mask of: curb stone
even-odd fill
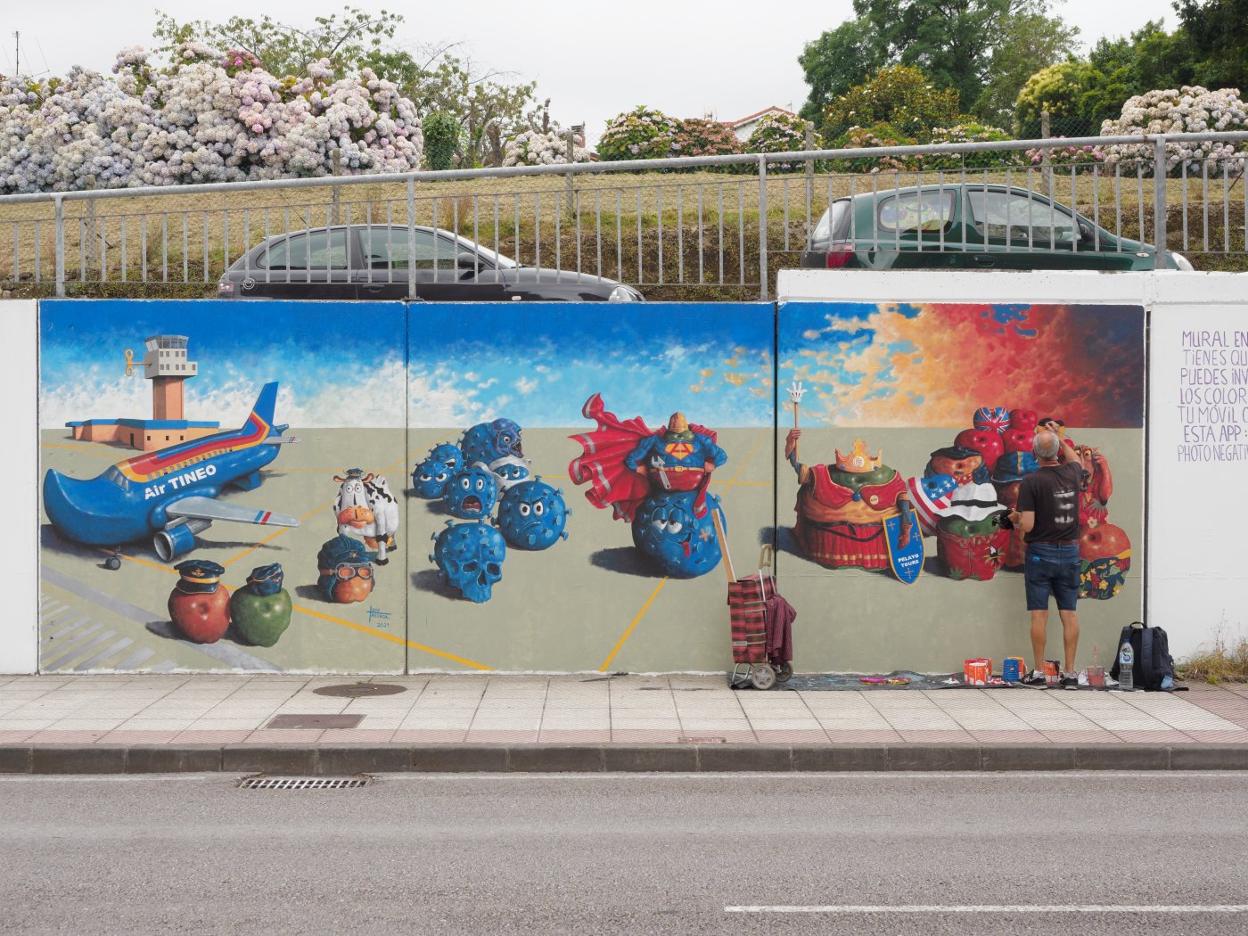
[[[454,772],[501,773],[829,772],[872,771],[1044,772],[1073,770],[1163,771],[1168,770],[1248,770],[1248,745],[1229,744],[1145,745],[914,744],[814,745],[654,745],[310,745],[18,745],[0,745],[0,774],[17,774],[264,773],[276,775],[338,775],[397,772],[439,773]]]

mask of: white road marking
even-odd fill
[[[914,914],[950,913],[959,914],[1001,914],[1056,913],[1096,914],[1109,913],[1158,914],[1233,914],[1248,913],[1248,905],[825,905],[759,905],[755,906],[725,906],[725,913],[775,913],[792,914],[797,913],[854,915],[907,913]]]

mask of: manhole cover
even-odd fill
[[[397,694],[406,691],[406,687],[394,684],[358,682],[360,683],[325,686],[313,689],[313,693],[325,696],[354,698]]]
[[[364,716],[359,714],[310,714],[289,713],[274,716],[265,727],[269,729],[349,729],[358,727]]]
[[[365,775],[347,777],[302,777],[288,776],[284,777],[256,776],[242,778],[238,783],[238,788],[243,789],[310,790],[345,789],[364,787],[371,782],[372,777]]]

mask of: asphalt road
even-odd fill
[[[645,933],[1007,933],[1038,932],[1203,934],[1248,932],[1248,912],[979,912],[987,905],[1138,905],[1184,907],[1240,904],[1248,898],[1248,866],[1241,859],[1248,814],[1248,775],[1190,774],[699,776],[389,776],[362,790],[323,792],[246,791],[222,775],[155,778],[0,778],[0,932],[7,933]],[[742,905],[963,907],[964,911],[728,913]]]

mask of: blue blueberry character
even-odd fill
[[[498,478],[500,487],[505,491],[520,482],[528,479],[531,473],[528,461],[516,456],[505,456],[490,463],[488,467]]]
[[[416,496],[427,499],[438,499],[444,496],[448,481],[457,470],[444,463],[436,461],[430,456],[418,464],[412,473],[412,488]]]
[[[427,460],[440,463],[446,466],[453,474],[463,469],[466,465],[464,455],[458,445],[443,442],[430,449]]]
[[[460,445],[466,464],[471,465],[479,462],[486,465],[506,456],[523,457],[520,426],[510,419],[500,418],[491,422],[474,425],[463,434]]]
[[[568,511],[561,492],[538,478],[517,483],[505,491],[500,502],[497,524],[508,544],[515,548],[527,550],[543,550],[568,536],[565,528]]]
[[[498,485],[495,476],[483,465],[476,464],[454,475],[448,480],[443,499],[451,515],[463,519],[482,519],[490,515],[497,501],[498,495]]]
[[[439,569],[445,581],[466,599],[479,604],[491,599],[493,585],[501,580],[503,564],[506,556],[506,544],[502,535],[498,530],[482,521],[471,523],[457,523],[448,520],[446,528],[435,536],[434,552],[429,558]]]
[[[715,533],[711,511],[719,511],[722,523],[724,517],[718,498],[706,494],[707,511],[700,519],[694,515],[695,491],[653,495],[646,499],[635,513],[632,526],[634,544],[666,575],[679,578],[693,578],[711,571],[720,562],[721,552]]]

